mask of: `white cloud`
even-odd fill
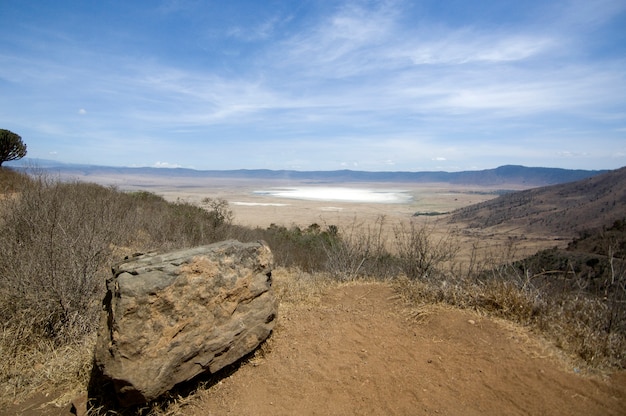
[[[85,109],[81,108],[78,112],[79,115],[83,115],[87,114],[87,111]]]
[[[153,165],[153,167],[158,168],[179,168],[183,166],[179,164],[173,164],[168,162],[164,162],[158,161]]]
[[[339,12],[324,19],[317,25],[286,40],[272,57],[282,65],[297,67],[298,75],[326,79],[340,79],[370,74],[374,71],[406,70],[415,65],[460,65],[472,63],[502,63],[524,61],[552,51],[562,43],[547,31],[490,31],[469,27],[420,26],[407,26],[402,23],[402,12],[391,3],[384,3],[376,9],[365,9],[354,6],[342,8]]]
[[[563,151],[558,151],[556,153],[558,157],[567,158],[572,158],[587,157],[591,155],[587,152],[583,152]]]

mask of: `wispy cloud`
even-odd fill
[[[302,13],[295,6],[249,13],[245,20],[199,22],[212,16],[213,6],[190,0],[169,0],[146,12],[159,14],[158,24],[191,20],[197,39],[181,39],[174,52],[156,42],[147,48],[138,47],[155,33],[138,24],[119,31],[137,48],[126,54],[119,36],[112,42],[71,32],[72,28],[24,22],[20,29],[32,36],[1,35],[0,81],[12,100],[0,104],[0,120],[39,136],[42,148],[48,150],[45,137],[60,137],[63,151],[79,139],[94,148],[104,141],[108,143],[99,154],[113,154],[121,148],[131,149],[151,165],[166,158],[174,140],[186,149],[200,148],[220,162],[237,153],[236,146],[249,143],[250,163],[311,167],[317,157],[326,166],[358,166],[372,170],[441,164],[461,165],[463,157],[477,159],[506,155],[542,158],[542,154],[525,144],[536,139],[545,154],[600,158],[600,153],[585,151],[584,141],[604,136],[607,156],[625,149],[617,145],[626,125],[626,65],[618,44],[593,49],[601,43],[595,36],[624,17],[626,7],[622,1],[602,0],[598,8],[577,0],[546,4],[538,2],[526,22],[478,24],[471,21],[409,16],[411,1],[314,3],[316,13]],[[562,142],[570,136],[580,139],[570,149],[549,142]],[[114,25],[105,32],[116,33]]]
[[[254,42],[263,41],[275,35],[276,32],[281,25],[288,23],[291,19],[290,15],[285,17],[276,15],[269,18],[257,24],[252,27],[234,26],[227,30],[227,35],[234,38],[248,42]]]
[[[384,4],[374,9],[366,9],[352,5],[341,8],[337,13],[323,18],[315,25],[310,28],[284,40],[279,44],[280,48],[271,56],[287,68],[296,68],[301,76],[310,76],[316,78],[340,78],[357,75],[366,72],[372,68],[380,68],[381,62],[377,59],[381,53],[380,49],[388,42],[394,31],[396,11]]]
[[[556,46],[556,41],[548,37],[533,36],[529,34],[519,35],[503,33],[501,37],[496,33],[483,33],[479,31],[468,29],[452,30],[442,36],[433,37],[429,35],[429,39],[419,39],[401,46],[396,52],[394,57],[398,59],[408,58],[415,65],[435,65],[439,64],[458,65],[472,63],[488,63],[511,62],[526,60],[548,52]]]

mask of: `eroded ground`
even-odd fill
[[[275,270],[276,287],[283,299],[279,309],[279,321],[271,338],[253,357],[209,387],[200,387],[194,394],[174,400],[164,414],[175,415],[472,415],[623,415],[626,404],[626,373],[590,374],[541,338],[521,327],[474,313],[440,306],[429,306],[418,309],[407,306],[389,283],[359,282],[316,288],[315,284],[296,283],[302,278],[287,270]],[[45,397],[44,393],[2,411],[0,415],[70,415],[71,407],[59,402],[60,390]]]

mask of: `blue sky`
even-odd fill
[[[519,0],[337,1],[330,0],[204,1],[199,0],[69,1],[1,0],[0,11],[0,127],[19,133],[28,147],[28,156],[65,162],[121,166],[175,166],[203,169],[257,168],[311,170],[352,169],[374,171],[466,170],[491,168],[505,164],[590,169],[613,169],[626,164],[626,0]]]

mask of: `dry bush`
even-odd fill
[[[559,284],[560,291],[549,285],[539,283],[537,277],[543,273],[534,274],[519,261],[514,261],[514,247],[504,247],[500,253],[476,249],[470,262],[465,264],[466,269],[456,268],[454,273],[431,274],[419,279],[412,279],[405,276],[395,280],[396,289],[410,304],[419,305],[443,303],[458,307],[476,310],[535,328],[567,353],[577,357],[590,367],[599,369],[626,368],[626,321],[624,314],[626,295],[626,273],[616,267],[611,289],[606,292],[606,296],[596,296],[580,288],[566,289]],[[557,275],[550,278],[557,279]]]
[[[233,226],[229,229],[229,237],[245,241],[264,240],[273,251],[276,267],[297,268],[306,273],[318,272],[331,274],[335,280],[343,281],[368,276],[376,276],[381,279],[395,275],[396,271],[393,257],[386,251],[385,226],[384,217],[380,217],[374,224],[362,224],[355,220],[343,230],[334,225],[321,226],[314,223],[303,229],[295,225],[290,228],[273,224],[266,229],[255,229]]]
[[[6,167],[0,167],[0,198],[7,194],[15,192],[19,189],[26,183],[29,181],[28,176],[24,174]]]
[[[388,251],[385,230],[386,225],[384,216],[380,216],[373,224],[362,224],[355,219],[347,229],[341,231],[335,228],[334,237],[324,247],[326,257],[325,270],[339,281],[348,281],[358,278],[375,276],[379,279],[385,279],[397,274],[396,263]]]
[[[95,343],[95,334],[91,334],[66,345],[59,346],[43,338],[39,338],[38,342],[33,344],[24,343],[19,337],[20,333],[15,331],[23,330],[23,326],[19,328],[4,328],[0,334],[0,356],[4,357],[0,365],[0,406],[5,406],[11,403],[20,401],[37,393],[48,392],[53,388],[61,388],[65,394],[57,399],[63,404],[85,391],[92,369],[93,350]]]
[[[323,273],[308,273],[296,268],[287,269],[285,268],[277,268],[272,271],[273,281],[273,288],[280,305],[282,311],[286,305],[318,304],[321,302],[324,292],[334,285],[337,285],[337,281],[327,274]]]
[[[50,385],[66,383],[68,379],[84,379],[84,368],[90,365],[84,346],[86,337],[93,336],[108,266],[114,257],[112,242],[122,240],[126,230],[124,220],[128,212],[123,198],[113,190],[95,185],[62,182],[40,176],[20,183],[15,197],[0,200],[0,250],[4,254],[0,258],[0,318],[2,322],[0,345],[3,364],[0,368],[0,389],[14,398],[21,392],[31,391],[44,382]]]
[[[321,271],[324,267],[326,259],[324,247],[335,237],[336,229],[332,226],[323,231],[319,225],[314,223],[303,229],[295,225],[289,228],[273,224],[265,229],[248,229],[241,227],[231,227],[229,231],[229,237],[244,241],[264,240],[273,252],[276,267],[297,268],[305,272]]]
[[[547,297],[545,310],[537,318],[536,326],[551,338],[562,349],[583,359],[589,366],[597,368],[626,368],[626,335],[623,330],[608,328],[607,324],[611,319],[611,306],[603,299],[578,293],[566,293],[556,297]]]
[[[394,276],[397,272],[395,260],[387,250],[387,246],[384,217],[379,217],[374,224],[362,224],[356,220],[348,227],[341,229],[334,225],[321,226],[314,223],[305,228],[280,226],[273,224],[265,229],[230,226],[227,237],[245,241],[263,240],[268,244],[274,255],[276,267],[295,268],[307,273],[317,272],[327,273],[337,280],[341,281],[352,280],[358,277],[375,276],[381,279]]]
[[[437,236],[433,225],[419,224],[414,221],[407,223],[401,223],[394,228],[395,240],[395,247],[401,270],[409,279],[423,279],[444,273],[443,268],[454,259],[459,250],[459,245],[452,233],[448,232]]]
[[[0,211],[0,245],[3,255],[0,261],[0,293],[3,299],[0,305],[0,315],[7,326],[18,325],[27,325],[34,336],[42,335],[59,342],[67,341],[93,330],[98,308],[99,296],[103,290],[104,267],[112,261],[112,242],[123,240],[127,227],[124,221],[129,213],[128,207],[115,191],[95,185],[72,183],[63,183],[44,177],[38,177],[21,189],[19,197],[5,200]]]
[[[123,195],[131,201],[132,214],[134,218],[130,229],[133,235],[134,250],[144,251],[163,251],[212,243],[226,238],[230,233],[232,214],[229,209],[226,201],[205,199],[202,207],[179,201],[172,203],[168,202],[162,197],[149,192],[141,191]]]
[[[159,197],[146,193],[128,194],[93,184],[73,182],[63,182],[39,175],[20,190],[19,197],[3,200],[0,209],[0,247],[4,255],[0,258],[0,314],[5,326],[25,325],[33,337],[43,336],[62,343],[94,329],[100,301],[104,292],[104,279],[110,274],[109,267],[130,251],[165,250],[215,242],[225,235],[227,224],[224,218],[216,219],[216,210],[222,215],[228,215],[225,206],[221,204],[211,211],[199,207],[181,203],[171,204]]]
[[[593,255],[586,253],[558,252],[558,250],[548,250],[540,252],[526,261],[516,263],[517,267],[524,269],[532,285],[541,295],[543,302],[542,312],[535,317],[534,324],[553,339],[563,349],[580,357],[591,366],[605,368],[626,368],[626,263],[623,259],[614,257],[616,242],[604,233],[598,233],[594,238],[599,250]],[[542,267],[541,259],[547,265],[552,267]]]
[[[60,363],[63,356],[68,356],[65,365],[58,365],[59,371],[50,370],[49,384],[54,385],[67,379],[67,373],[80,378],[80,371],[64,372],[59,368],[90,367],[89,358],[83,357],[80,362],[75,362],[77,355],[69,352],[86,342],[94,334],[98,321],[100,305],[105,291],[104,282],[110,273],[110,266],[136,251],[164,250],[215,242],[228,233],[228,206],[219,201],[207,209],[182,203],[168,203],[160,197],[147,193],[128,194],[94,184],[62,181],[43,175],[36,175],[30,179],[18,176],[19,182],[14,183],[15,195],[0,199],[0,318],[1,322],[0,353],[4,360],[0,368],[0,391],[5,391],[9,400],[19,392],[32,390],[40,384],[41,376],[51,362]],[[53,358],[63,352],[59,359]]]

